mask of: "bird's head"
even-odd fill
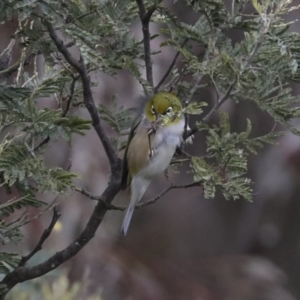
[[[159,92],[156,94],[147,101],[145,108],[145,115],[149,122],[159,122],[159,126],[168,126],[181,121],[182,107],[180,100],[174,95],[168,92]]]

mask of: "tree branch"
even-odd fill
[[[165,81],[172,71],[180,54],[179,50],[174,57],[173,60],[170,65],[165,74],[157,85],[154,89],[154,93],[156,93]],[[188,42],[188,38],[186,38],[180,46],[182,48]]]
[[[45,229],[38,243],[34,249],[27,255],[22,257],[22,258],[17,268],[23,267],[36,253],[42,249],[42,246],[43,244],[50,235],[53,229],[61,214],[57,211],[56,207],[54,207],[53,210],[53,214],[51,222],[48,227],[49,228]]]
[[[82,82],[83,90],[83,99],[84,103],[90,114],[92,119],[92,124],[99,137],[101,141],[112,168],[117,167],[119,159],[116,154],[114,149],[111,144],[109,139],[101,126],[99,113],[96,107],[94,102],[90,85],[90,79],[87,72],[83,57],[80,54],[80,61],[75,60],[71,54],[56,33],[52,25],[46,20],[46,25],[48,29],[49,34],[51,38],[54,42],[57,48],[62,54],[66,60],[79,74]]]
[[[62,117],[64,117],[68,114],[72,100],[74,95],[76,81],[80,78],[78,76],[74,77],[73,75],[73,77],[70,88],[70,95],[68,97],[67,104],[62,114]]]
[[[136,0],[139,10],[139,14],[142,25],[143,38],[144,48],[145,59],[146,75],[147,80],[151,87],[153,88],[154,85],[153,81],[153,77],[152,62],[151,55],[150,36],[149,25],[152,14],[153,14],[157,7],[157,5],[153,5],[148,9],[150,10],[146,11],[145,6],[143,0]]]

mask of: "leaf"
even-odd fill
[[[237,135],[237,142],[240,143],[244,142],[248,138],[250,134],[252,129],[252,125],[250,120],[248,118],[247,120],[247,126],[246,131],[242,132]]]
[[[183,112],[187,114],[195,115],[199,115],[203,113],[202,107],[207,106],[207,103],[203,102],[198,103],[196,102],[192,102],[188,104],[186,108],[183,109]]]
[[[251,2],[256,11],[261,15],[263,12],[263,8],[261,4],[259,4],[257,0],[251,0]]]
[[[220,114],[220,126],[222,134],[222,136],[223,136],[230,133],[230,126],[229,117],[227,113],[223,111],[221,111]]]
[[[19,262],[20,262],[20,258],[18,254],[14,253],[2,252],[0,252],[0,274],[6,274],[12,270],[13,269],[17,267]]]

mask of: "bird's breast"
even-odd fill
[[[146,177],[150,178],[164,172],[169,165],[177,147],[181,144],[182,140],[182,136],[184,128],[184,120],[172,125],[164,127],[158,129],[152,141],[152,154],[149,158],[147,166],[141,173]]]

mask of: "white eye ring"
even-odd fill
[[[172,107],[168,107],[167,111],[166,109],[166,114],[170,114],[172,111],[173,110]]]
[[[151,107],[151,112],[154,116],[156,114],[153,104]]]

